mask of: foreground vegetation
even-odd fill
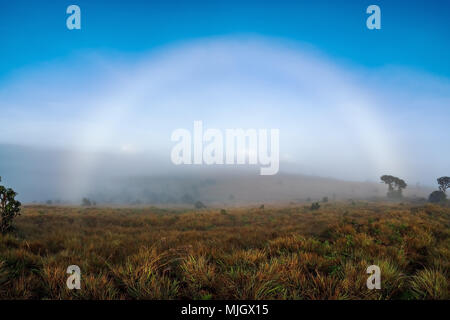
[[[93,208],[34,206],[25,206],[16,221],[14,233],[0,235],[0,299],[449,299],[450,233],[450,208],[438,205],[386,204],[358,202],[354,203],[326,203],[313,210],[308,206],[296,205],[280,208],[213,209],[185,210],[168,210],[153,208]],[[81,290],[69,290],[66,286],[67,275],[66,270],[69,265],[78,265],[81,270]],[[381,290],[368,290],[366,268],[374,264],[381,268]]]

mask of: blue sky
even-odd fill
[[[207,128],[280,128],[280,160],[301,173],[355,180],[377,180],[381,174],[399,175],[413,183],[420,181],[432,185],[436,177],[450,174],[450,149],[441,147],[449,142],[450,96],[450,1],[160,1],[0,1],[0,117],[18,120],[14,122],[2,121],[0,128],[0,142],[32,146],[134,153],[150,152],[169,162],[171,132],[178,128],[192,129],[193,120],[203,120]],[[81,30],[67,30],[65,10],[72,3],[81,7]],[[381,9],[381,30],[367,30],[366,7],[376,3]],[[77,177],[102,163],[72,159],[67,168]]]
[[[0,77],[4,78],[14,70],[68,56],[75,51],[96,50],[127,52],[140,52],[179,41],[211,36],[241,34],[255,34],[286,39],[308,43],[334,57],[371,67],[386,65],[401,65],[445,76],[450,76],[449,1],[399,0],[356,1],[351,0],[339,1],[217,1],[213,0],[201,1],[61,1],[11,1],[1,0],[0,5],[0,36],[1,40],[0,63]],[[80,5],[82,12],[82,31],[70,31],[65,28],[65,10],[70,3]],[[382,30],[369,31],[365,25],[366,14],[365,10],[369,4],[379,4],[382,14]]]

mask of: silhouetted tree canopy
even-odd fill
[[[396,178],[394,176],[390,175],[384,175],[380,178],[386,185],[387,183],[389,187],[389,191],[390,191],[394,190],[393,185]]]
[[[406,188],[407,186],[406,182],[403,180],[397,177],[390,175],[384,175],[380,177],[381,181],[388,185],[388,191],[387,196],[390,198],[401,198],[402,196],[402,190]]]
[[[450,177],[445,176],[437,179],[437,181],[439,185],[439,189],[443,192],[445,193],[446,191],[446,189],[450,187]]]

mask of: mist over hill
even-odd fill
[[[197,201],[201,201],[208,205],[229,206],[249,205],[259,203],[268,203],[310,201],[316,201],[326,197],[330,200],[384,198],[388,187],[376,181],[347,181],[324,177],[300,174],[302,169],[288,163],[281,163],[279,174],[271,176],[260,176],[258,166],[175,166],[167,160],[148,155],[100,154],[53,149],[35,148],[12,145],[0,145],[0,175],[6,185],[14,188],[19,194],[19,199],[26,203],[51,201],[55,203],[80,204],[82,198],[86,197],[99,204],[150,205],[189,205]],[[405,197],[426,197],[433,188],[412,184],[405,191]]]

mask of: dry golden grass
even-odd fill
[[[312,211],[306,206],[258,209],[249,208],[220,210],[214,209],[193,211],[150,208],[128,209],[27,206],[16,220],[16,233],[0,236],[0,299],[7,299],[449,299],[450,233],[450,208],[433,205],[416,206],[405,204],[385,204],[360,202],[355,204],[341,203],[326,203],[318,211]],[[368,290],[366,268],[373,263],[381,268],[381,290]],[[68,265],[78,265],[81,269],[81,290],[69,290],[66,286]]]

